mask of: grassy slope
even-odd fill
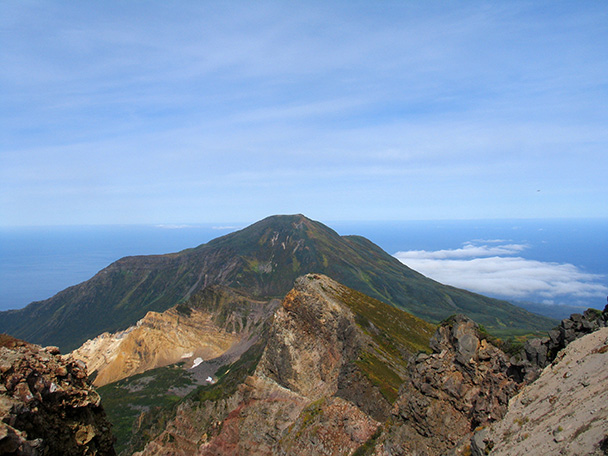
[[[391,403],[397,398],[399,388],[405,379],[405,368],[411,355],[420,351],[429,351],[429,341],[435,330],[435,326],[406,312],[386,304],[349,288],[345,288],[337,297],[342,302],[355,314],[355,320],[357,324],[374,341],[374,347],[363,351],[356,362],[357,365],[371,382],[376,385],[387,400]]]
[[[372,383],[377,386],[386,399],[391,403],[396,399],[398,390],[404,379],[405,368],[410,355],[419,351],[428,351],[430,338],[434,332],[435,326],[401,310],[369,297],[352,289],[344,288],[340,293],[334,294],[334,298],[341,302],[355,314],[357,324],[374,342],[372,349],[365,349],[355,363]],[[170,401],[163,404],[163,408],[154,409],[154,413],[145,415],[139,430],[131,436],[129,430],[138,417],[132,411],[139,405],[149,405],[156,395],[156,386],[148,396],[145,390],[134,394],[127,391],[123,380],[99,389],[110,418],[117,417],[121,422],[117,436],[120,450],[127,448],[131,451],[140,450],[146,441],[160,432],[167,421],[173,416],[176,404]],[[179,403],[188,403],[189,407],[196,407],[200,404],[209,401],[213,402],[228,398],[235,393],[239,385],[245,381],[246,377],[253,374],[265,347],[268,338],[264,336],[235,362],[224,366],[216,373],[217,383],[198,387]],[[163,378],[173,371],[154,370],[163,374]],[[133,378],[138,381],[148,373]],[[263,334],[266,334],[268,327],[264,325]],[[162,385],[159,381],[153,385]],[[105,402],[108,397],[112,402]]]

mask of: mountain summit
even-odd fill
[[[46,300],[32,303],[23,309],[0,312],[0,330],[36,343],[57,345],[67,351],[104,332],[113,332],[129,327],[151,311],[161,312],[187,299],[194,293],[211,285],[227,286],[261,299],[283,297],[291,289],[296,278],[308,273],[324,274],[355,290],[434,322],[456,313],[463,313],[492,330],[511,331],[517,329],[533,330],[546,329],[554,325],[552,320],[532,314],[511,304],[438,283],[412,270],[368,240],[359,236],[341,236],[329,227],[300,215],[279,215],[269,217],[239,231],[220,237],[200,246],[173,254],[126,257],[113,263],[89,280],[66,289]]]

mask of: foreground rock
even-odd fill
[[[110,430],[110,425],[100,404],[100,397],[92,388],[87,378],[86,366],[80,361],[62,359],[56,347],[43,348],[0,334],[0,454],[7,455],[39,456],[48,455],[114,455],[113,440]]]
[[[475,434],[472,443],[473,454],[480,456],[487,454],[498,456],[525,456],[533,454],[570,455],[604,455],[608,453],[608,362],[608,328],[603,328],[570,343],[566,349],[560,352],[552,364],[545,368],[538,380],[522,389],[510,402],[508,411],[503,420]]]
[[[562,320],[558,326],[549,331],[546,337],[528,339],[520,352],[511,358],[511,366],[508,373],[519,382],[531,383],[540,375],[543,369],[554,361],[559,352],[565,348],[572,342],[601,328],[608,326],[608,306],[602,311],[590,308],[582,314],[573,314],[568,318]]]
[[[518,384],[506,374],[510,365],[508,356],[486,340],[476,323],[462,315],[457,315],[442,323],[431,340],[430,345],[433,351],[432,355],[420,354],[410,366],[409,373],[410,381],[405,382],[393,410],[392,423],[378,441],[374,455],[400,455],[404,454],[427,455],[445,454],[456,447],[468,447],[468,437],[477,426],[484,425],[501,418],[506,413],[509,398],[517,391]]]

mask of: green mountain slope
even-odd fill
[[[256,298],[282,297],[290,290],[297,277],[310,272],[322,273],[360,292],[408,311],[415,315],[435,322],[455,313],[465,313],[492,331],[543,330],[554,326],[554,320],[532,314],[511,304],[440,284],[412,270],[365,238],[357,236],[341,236],[327,226],[300,215],[271,216],[246,228],[211,241],[198,247],[170,255],[128,257],[115,262],[87,281],[69,288],[46,300],[33,303],[22,309],[0,313],[0,330],[35,343],[59,345],[62,350],[72,350],[86,340],[105,331],[115,331],[133,324],[151,310],[162,311],[189,298],[196,291],[212,284],[226,285],[243,291]]]

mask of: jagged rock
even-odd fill
[[[473,456],[525,456],[534,454],[585,455],[605,455],[608,445],[608,373],[605,368],[608,363],[608,328],[603,328],[570,343],[542,372],[539,378],[533,383],[524,387],[510,402],[508,411],[504,418],[472,436],[471,448]]]
[[[74,359],[63,360],[56,347],[43,348],[0,334],[0,454],[29,456],[60,455],[91,455],[108,456],[115,455],[110,427],[100,403],[99,395],[93,390],[87,379],[86,365]]]
[[[375,455],[411,454],[432,455],[445,454],[456,446],[478,426],[483,426],[502,417],[506,412],[509,398],[516,392],[518,385],[507,373],[510,364],[507,355],[486,340],[476,324],[466,316],[458,315],[449,319],[440,326],[431,340],[432,355],[418,355],[411,363],[409,368],[410,380],[405,382],[393,410],[393,423],[377,444]]]
[[[521,371],[520,377],[528,376],[527,380],[535,378],[540,374],[540,370],[550,364],[555,358],[559,351],[575,340],[585,335],[593,332],[607,325],[608,319],[608,305],[603,312],[595,309],[588,309],[582,314],[573,314],[567,319],[562,320],[559,326],[548,333],[548,337],[544,338],[528,340],[525,345],[523,353],[518,360],[513,360],[513,364],[518,365]]]
[[[282,386],[313,399],[334,394],[338,388],[338,378],[342,366],[355,358],[363,343],[360,331],[357,332],[353,313],[337,301],[328,299],[320,293],[314,293],[306,279],[296,283],[296,288],[285,297],[282,308],[275,314],[271,338],[255,373],[272,379]]]
[[[558,353],[572,342],[607,325],[608,319],[608,304],[603,312],[596,309],[588,309],[582,314],[573,314],[568,318],[561,321],[559,326],[548,332],[548,337],[531,339],[526,342],[522,351],[517,355],[512,357],[510,361],[509,375],[519,382],[531,383],[539,376],[543,368],[552,363]]]
[[[548,345],[552,338],[537,338],[526,341],[525,347],[525,351],[527,359],[532,363],[539,366],[543,366],[547,365],[548,361]]]

